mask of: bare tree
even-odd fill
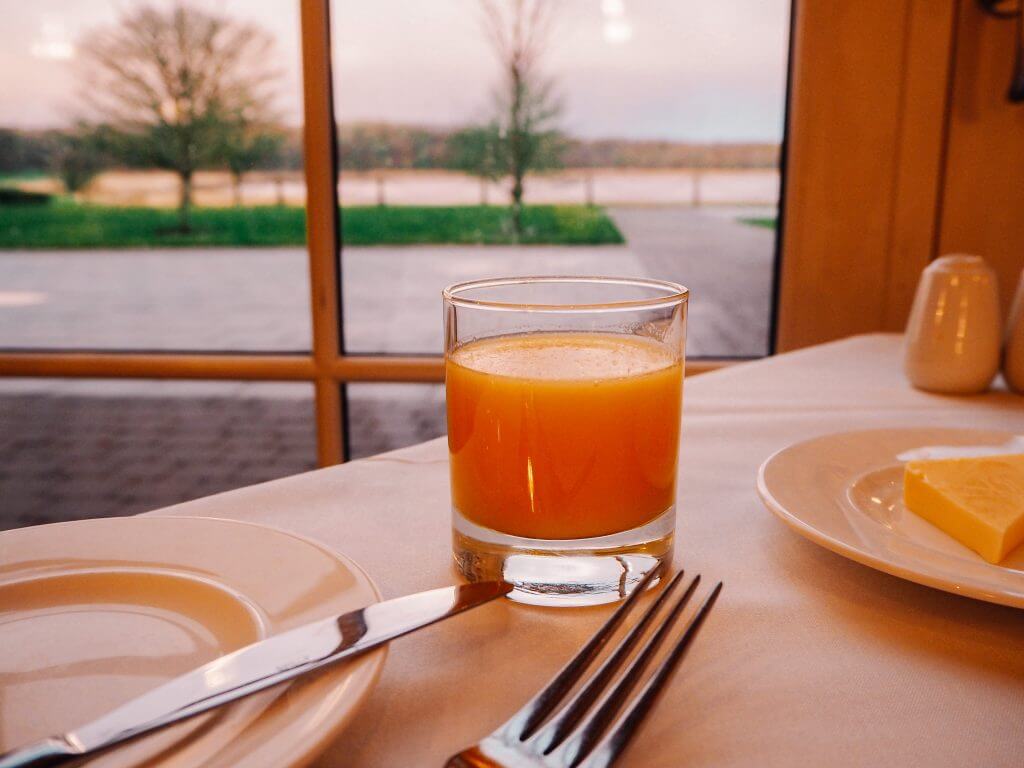
[[[550,0],[480,0],[483,27],[502,69],[501,80],[496,93],[500,142],[500,158],[506,172],[511,178],[511,199],[513,227],[517,235],[523,234],[522,211],[525,177],[528,171],[556,167],[564,146],[554,124],[562,109],[554,93],[552,81],[543,74],[542,65],[545,49],[549,43],[555,3]]]
[[[168,10],[149,5],[127,13],[115,25],[94,30],[82,41],[83,89],[90,109],[117,132],[116,153],[124,161],[172,170],[180,178],[179,223],[182,230],[189,230],[193,179],[195,171],[223,163],[224,136],[239,119],[250,125],[269,122],[276,71],[269,67],[273,38],[261,28],[179,2]]]

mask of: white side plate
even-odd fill
[[[71,729],[180,674],[263,637],[378,601],[379,592],[365,573],[350,560],[310,540],[260,525],[208,518],[144,517],[81,520],[0,533],[0,751]],[[308,678],[264,692],[112,750],[89,762],[95,768],[126,768],[144,764],[149,768],[287,768],[308,763],[353,717],[373,687],[386,655],[382,647]]]
[[[997,565],[991,564],[937,528],[907,510],[902,501],[903,462],[896,457],[905,451],[939,445],[1003,445],[1014,435],[992,430],[918,429],[873,430],[833,434],[789,446],[767,459],[758,472],[757,491],[768,509],[801,535],[820,545],[860,563],[902,578],[957,594],[1014,607],[1024,607],[1024,544]]]

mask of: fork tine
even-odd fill
[[[709,595],[688,623],[681,637],[637,697],[618,720],[612,729],[585,764],[585,768],[607,768],[612,765],[629,743],[665,685],[684,656],[691,642],[701,628],[708,614],[715,603],[722,588],[722,582],[718,582]]]
[[[618,681],[573,737],[563,745],[563,763],[571,768],[580,764],[591,751],[600,738],[631,691],[639,681],[650,660],[663,643],[673,625],[693,594],[702,577],[698,574],[691,581],[685,591],[672,606],[656,632],[648,640]]]
[[[555,717],[536,733],[533,748],[544,754],[549,753],[569,735],[607,686],[613,675],[622,667],[629,653],[641,637],[644,631],[684,575],[681,569],[663,589],[657,598],[588,681],[562,708]]]
[[[614,632],[631,610],[661,568],[660,563],[645,574],[615,612],[610,616],[602,627],[565,667],[554,677],[548,685],[507,721],[502,730],[511,738],[521,740],[529,738],[567,693],[606,644]]]

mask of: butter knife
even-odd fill
[[[67,765],[145,733],[169,725],[329,665],[507,594],[513,587],[502,581],[488,581],[442,588],[393,599],[289,630],[221,657],[149,691],[85,725],[0,755],[0,768],[46,768]]]

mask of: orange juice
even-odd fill
[[[463,344],[448,356],[446,378],[452,497],[456,509],[471,522],[508,534],[539,539],[570,539],[599,536],[632,529],[651,521],[674,504],[683,374],[682,362],[670,348],[654,340],[627,334],[582,333],[539,333],[496,337]]]

